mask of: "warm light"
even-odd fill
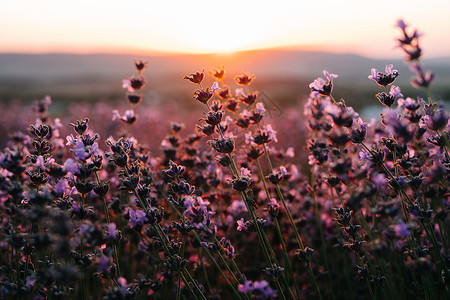
[[[260,42],[261,35],[257,33],[251,35],[239,32],[239,25],[229,26],[226,28],[219,28],[211,26],[203,28],[200,32],[194,32],[187,30],[183,30],[183,41],[188,47],[186,48],[191,48],[196,52],[229,52],[248,49]]]
[[[0,14],[0,52],[73,52],[77,53],[100,52],[168,52],[191,53],[223,52],[267,48],[318,46],[314,50],[337,52],[350,52],[379,57],[390,55],[395,45],[393,37],[397,32],[393,25],[398,18],[403,18],[426,33],[423,40],[428,55],[449,55],[450,19],[446,16],[449,6],[448,2],[410,0],[406,6],[402,1],[379,0],[370,2],[353,0],[339,1],[324,0],[320,3],[288,0],[269,1],[259,0],[234,0],[222,1],[200,0],[191,1],[185,0],[153,1],[137,0],[129,4],[123,1],[92,0],[66,1],[41,0],[37,1],[4,1]],[[373,39],[384,46],[373,46]]]

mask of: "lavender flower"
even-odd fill
[[[142,225],[146,222],[149,221],[147,217],[145,212],[137,209],[138,210],[133,210],[131,209],[128,211],[129,215],[129,220],[132,228],[138,225]]]
[[[317,97],[318,95],[327,96],[331,95],[333,87],[333,79],[338,77],[338,75],[328,73],[328,71],[324,70],[323,69],[323,73],[327,80],[326,82],[323,78],[319,77],[312,82],[309,86],[312,92],[313,97]]]
[[[386,66],[385,73],[377,72],[379,71],[375,68],[371,69],[371,75],[368,76],[369,79],[373,80],[380,86],[386,86],[392,84],[398,76],[399,75],[398,71],[393,69],[393,65],[391,64]]]

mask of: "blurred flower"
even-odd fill
[[[214,93],[213,91],[212,91],[208,88],[204,89],[199,89],[195,91],[193,95],[194,99],[195,99],[204,104],[205,104],[213,97]]]
[[[434,78],[434,74],[430,71],[426,71],[425,75],[420,64],[416,63],[412,63],[410,66],[410,70],[414,72],[415,72],[416,76],[411,78],[411,84],[416,88],[425,88],[429,86]]]
[[[142,100],[143,99],[142,95],[136,94],[128,94],[127,97],[128,102],[131,104],[139,104]]]
[[[238,85],[246,86],[250,85],[253,80],[256,77],[253,75],[248,74],[250,73],[242,72],[242,74],[238,76],[234,77],[235,80]]]
[[[239,100],[248,106],[250,106],[256,102],[258,95],[258,93],[256,92],[252,93],[250,93],[246,95],[243,94],[238,97]]]
[[[238,226],[237,229],[238,231],[242,231],[242,229],[245,229],[246,231],[247,227],[245,225],[244,219],[242,218],[238,220],[237,221]]]
[[[127,110],[123,116],[120,115],[117,110],[113,110],[113,116],[112,120],[116,120],[118,119],[125,123],[129,124],[129,125],[133,124],[136,120],[136,117],[134,113],[134,110]]]
[[[219,91],[221,89],[218,83],[219,82],[214,82],[211,87],[211,92],[214,93],[217,91]]]
[[[210,73],[215,79],[215,80],[219,81],[223,80],[223,79],[225,75],[225,71],[224,66],[220,66],[216,69],[213,69]]]
[[[73,174],[78,174],[79,172],[79,168],[78,163],[75,162],[72,158],[68,158],[65,162],[64,166],[64,170],[67,172],[71,172]]]
[[[416,30],[415,29],[412,35],[409,35],[406,31],[406,29],[408,25],[401,19],[399,19],[398,21],[397,19],[396,27],[397,27],[402,31],[403,37],[398,39],[399,43],[400,41],[400,46],[406,45],[410,45],[414,43],[414,42],[418,43],[417,39],[422,35]]]
[[[202,81],[204,77],[204,70],[203,68],[202,72],[198,72],[192,73],[189,75],[184,77],[183,79],[188,80],[193,83],[200,84],[201,84]]]
[[[423,119],[426,124],[427,124],[428,128],[434,131],[438,131],[442,129],[447,126],[449,117],[446,110],[443,108],[439,108],[441,109],[438,109],[433,113],[424,117]]]
[[[132,228],[139,224],[141,225],[148,221],[148,219],[145,212],[140,210],[133,210],[131,209],[128,211],[129,215],[129,220]]]
[[[218,92],[217,94],[219,98],[224,100],[227,99],[231,99],[232,97],[231,93],[228,87],[227,86],[223,86]]]
[[[146,67],[148,63],[149,62],[145,62],[141,60],[137,60],[136,62],[135,60],[135,66],[139,74],[143,74],[142,73]]]
[[[276,297],[277,295],[275,291],[270,287],[268,282],[266,280],[258,281],[254,281],[254,282],[246,280],[244,284],[239,284],[238,289],[238,291],[242,293],[246,293],[251,292],[258,295],[258,299],[272,299]]]
[[[401,224],[394,225],[393,227],[396,234],[396,235],[402,239],[404,239],[410,236],[411,234],[410,230],[409,229],[410,226],[408,224],[404,223],[399,223]]]
[[[143,77],[135,78],[133,75],[133,77],[129,79],[125,79],[121,82],[123,83],[122,86],[123,88],[127,88],[129,93],[130,91],[132,94],[135,90],[139,90],[143,88],[145,84],[144,79]]]

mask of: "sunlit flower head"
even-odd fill
[[[225,71],[224,66],[220,66],[216,69],[214,69],[210,71],[210,74],[214,77],[216,81],[222,81],[225,75]]]
[[[192,73],[191,74],[184,77],[183,79],[188,80],[193,83],[197,84],[201,84],[202,80],[203,82],[204,74],[204,70],[203,68],[202,72],[198,72]]]
[[[338,77],[339,76],[335,74],[331,74],[327,71],[323,69],[323,73],[327,80],[326,82],[322,77],[319,77],[312,82],[309,86],[311,90],[311,93],[313,97],[317,97],[318,95],[327,96],[331,95],[333,87],[333,79]]]
[[[387,65],[385,69],[386,73],[378,72],[379,71],[375,68],[371,69],[371,75],[368,76],[369,79],[373,80],[380,86],[386,86],[392,84],[398,76],[399,75],[398,71],[393,69],[393,65],[392,64],[388,65]]]
[[[148,63],[149,62],[145,62],[141,60],[137,60],[136,62],[135,60],[135,66],[139,74],[143,74],[142,73],[145,69]]]
[[[237,84],[239,85],[246,86],[250,85],[253,80],[255,77],[255,75],[244,72],[242,72],[242,74],[235,77],[234,78]]]

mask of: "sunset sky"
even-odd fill
[[[423,33],[422,47],[427,56],[450,56],[450,5],[445,0],[419,1],[414,0],[388,1],[384,0],[368,1],[289,1],[239,0],[215,1],[211,0],[157,1],[152,0],[142,1],[67,0],[11,1],[0,0],[0,52],[18,52],[35,53],[58,52],[83,53],[128,53],[149,54],[156,52],[198,53],[286,47],[292,49],[315,50],[337,52],[350,52],[377,58],[402,56],[400,51],[393,51],[399,31],[394,26],[397,19],[402,18],[409,24]]]

